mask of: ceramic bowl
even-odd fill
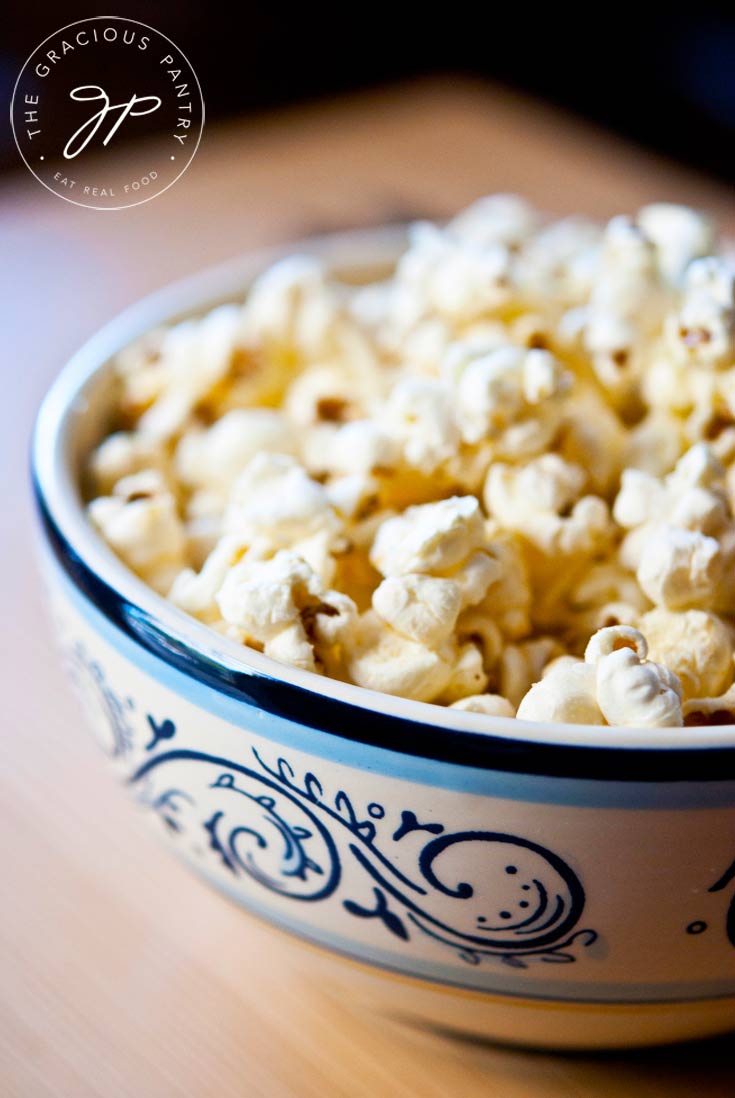
[[[43,566],[64,657],[104,751],[129,791],[165,839],[195,870],[238,904],[298,940],[303,963],[318,967],[320,982],[395,1018],[503,1041],[563,1048],[628,1046],[712,1035],[735,1026],[735,728],[725,727],[642,731],[495,720],[375,693],[289,668],[220,637],[158,597],[120,563],[87,524],[79,491],[80,465],[106,429],[114,396],[109,361],[117,350],[156,325],[241,297],[252,277],[282,253],[267,251],[209,271],[141,302],[105,328],[74,357],[52,387],[39,414],[33,446],[33,474],[43,540]],[[400,229],[331,237],[300,245],[348,280],[367,279],[391,266],[404,240]]]

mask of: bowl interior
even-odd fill
[[[253,278],[275,260],[296,252],[319,257],[339,279],[355,285],[387,276],[405,244],[405,228],[398,226],[325,237],[251,254],[193,276],[137,303],[108,324],[71,359],[48,393],[39,412],[32,447],[34,481],[42,508],[79,559],[114,591],[138,609],[172,639],[225,669],[287,682],[315,695],[336,699],[377,715],[383,713],[429,728],[454,730],[480,737],[488,735],[539,744],[656,750],[735,747],[735,726],[712,726],[678,729],[639,729],[557,724],[488,717],[431,704],[398,698],[288,667],[215,633],[159,596],[125,567],[94,531],[85,516],[81,485],[82,471],[89,454],[109,430],[115,401],[115,379],[110,362],[117,352],[153,328],[205,312],[221,303],[242,300]]]

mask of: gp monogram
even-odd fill
[[[196,152],[204,123],[204,105],[198,80],[188,60],[173,42],[146,24],[119,17],[95,17],[66,26],[48,37],[28,58],[18,78],[11,103],[11,122],[18,150],[30,171],[49,191],[74,204],[97,209],[122,209],[152,199],[172,185],[185,172]]]

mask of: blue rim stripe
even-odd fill
[[[70,581],[105,617],[135,643],[173,667],[214,690],[273,715],[340,738],[409,756],[508,773],[625,782],[718,782],[735,780],[735,749],[711,747],[665,750],[585,746],[534,742],[448,729],[387,714],[376,715],[368,709],[312,692],[284,680],[275,679],[254,670],[247,672],[235,671],[209,659],[182,641],[175,640],[151,617],[127,600],[90,570],[57,528],[34,476],[34,492],[41,523],[50,550]]]
[[[683,782],[596,781],[477,768],[386,750],[316,729],[305,729],[303,725],[252,706],[221,691],[210,688],[137,643],[121,631],[73,585],[64,572],[58,578],[71,604],[97,635],[139,670],[191,705],[244,731],[264,738],[275,748],[281,747],[305,753],[310,756],[414,784],[528,804],[559,805],[599,809],[634,810],[706,809],[735,807],[735,781]]]

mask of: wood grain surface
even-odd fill
[[[421,215],[445,215],[485,191],[518,189],[550,211],[613,215],[658,197],[709,206],[735,232],[734,196],[722,187],[522,99],[470,84],[445,81],[420,84],[208,130],[188,173],[162,197],[132,210],[99,211],[76,208],[45,192],[24,170],[0,186],[1,303],[4,339],[0,440],[3,539],[2,720],[0,748],[0,1098],[330,1098],[334,1096],[491,1096],[495,1098],[731,1098],[735,1092],[731,1039],[627,1056],[571,1057],[526,1053],[414,1033],[350,1014],[348,1004],[330,1001],[292,975],[288,959],[262,927],[212,893],[166,852],[108,775],[63,679],[44,618],[43,595],[33,566],[25,452],[33,413],[46,386],[80,342],[120,307],[165,282],[252,247],[320,231]]]

